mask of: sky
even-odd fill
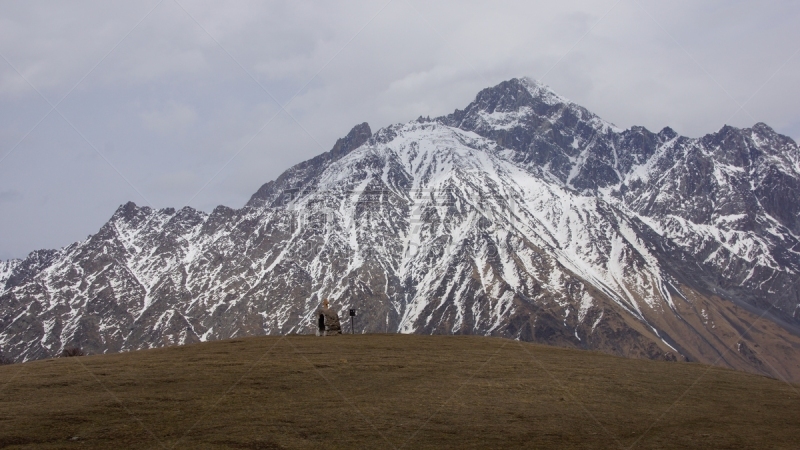
[[[366,121],[374,129],[424,116],[436,117],[466,106],[480,90],[511,78],[529,76],[620,127],[641,125],[655,131],[667,126],[691,138],[714,132],[725,124],[746,127],[762,121],[796,140],[800,139],[800,2],[600,0],[584,1],[452,1],[384,0],[360,2],[147,0],[137,1],[6,1],[0,3],[0,259],[22,258],[35,249],[64,247],[95,232],[127,201],[156,208],[189,206],[209,212],[218,204],[240,208],[259,187],[293,165],[327,150],[356,124]]]

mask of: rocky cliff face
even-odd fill
[[[155,210],[129,203],[121,207],[95,236],[60,250],[34,252],[24,261],[0,262],[0,346],[19,361],[57,354],[63,347],[78,343],[91,352],[110,352],[254,334],[313,332],[314,314],[322,298],[333,298],[338,309],[358,308],[356,328],[364,332],[459,333],[494,335],[636,357],[703,361],[800,381],[800,340],[797,336],[800,296],[799,209],[800,155],[796,143],[761,124],[741,130],[728,127],[699,139],[684,138],[667,128],[656,134],[637,127],[623,131],[529,79],[514,79],[482,91],[467,108],[437,119],[421,119],[372,132],[367,124],[358,125],[329,152],[292,168],[257,191],[243,209],[217,208],[208,215],[190,208]]]
[[[513,160],[549,180],[587,195],[597,196],[647,224],[658,236],[659,246],[673,245],[692,254],[692,262],[687,264],[672,260],[671,267],[693,275],[706,292],[724,293],[727,298],[753,306],[757,309],[774,308],[772,312],[789,322],[798,324],[800,292],[798,244],[800,209],[800,155],[796,143],[760,122],[750,129],[727,127],[696,140],[680,136],[668,127],[655,134],[641,127],[620,130],[584,109],[558,96],[533,80],[509,80],[483,92],[465,109],[440,119],[444,123],[477,133],[513,150]]]

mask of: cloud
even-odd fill
[[[181,170],[176,172],[160,175],[157,180],[160,187],[187,187],[200,181],[196,174],[188,170]]]
[[[0,191],[0,203],[7,203],[19,201],[23,198],[22,194],[16,189],[11,189],[7,190]]]
[[[119,205],[143,192],[155,207],[176,206],[193,197],[192,206],[208,209],[219,203],[240,207],[261,184],[274,178],[291,165],[327,150],[356,123],[367,121],[374,129],[420,116],[446,114],[467,105],[479,90],[515,76],[540,78],[559,93],[620,126],[643,125],[655,131],[667,125],[688,136],[699,136],[725,125],[748,126],[760,120],[797,139],[800,135],[800,54],[795,54],[800,37],[800,5],[790,1],[759,3],[716,0],[689,2],[567,0],[560,2],[449,0],[432,3],[419,0],[318,2],[306,1],[149,1],[141,2],[0,2],[0,53],[11,65],[0,59],[0,156],[19,144],[0,164],[0,193],[24,187],[25,197],[2,202],[5,224],[0,224],[0,254],[25,255],[32,248],[61,246],[94,230]],[[44,197],[60,199],[41,206],[29,200]],[[60,108],[45,117],[50,108],[37,91]],[[68,233],[56,225],[72,214]],[[47,231],[30,231],[34,221]],[[201,193],[196,190],[216,176]],[[104,151],[102,159],[91,146]]]
[[[197,114],[195,110],[188,106],[173,102],[169,102],[158,109],[144,112],[140,114],[144,126],[148,129],[164,134],[184,131],[197,121]]]

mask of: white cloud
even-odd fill
[[[0,203],[13,202],[19,201],[23,198],[22,194],[16,189],[10,189],[8,190],[0,191]]]
[[[355,124],[368,120],[373,129],[425,115],[436,116],[466,106],[480,89],[519,75],[540,78],[561,94],[622,127],[641,124],[655,131],[667,125],[691,137],[714,131],[726,123],[744,127],[761,120],[796,138],[800,137],[800,53],[787,62],[800,41],[800,5],[795,2],[661,1],[574,0],[557,2],[392,0],[383,10],[384,2],[234,1],[166,0],[141,20],[159,2],[0,2],[0,53],[22,72],[22,76],[0,59],[0,157],[11,149],[50,108],[24,80],[27,79],[53,103],[70,93],[58,108],[98,149],[110,142],[115,150],[105,154],[115,169],[101,160],[87,173],[85,158],[61,158],[71,151],[97,155],[57,113],[51,113],[0,165],[0,192],[24,191],[24,199],[1,204],[0,254],[24,255],[31,248],[60,246],[84,235],[113,212],[114,206],[137,196],[119,172],[158,206],[181,206],[233,156],[238,155],[192,203],[207,209],[220,202],[239,207],[260,184],[274,178],[289,166],[326,150]],[[98,214],[88,218],[74,217],[69,235],[54,226],[49,233],[25,233],[27,223],[58,223],[65,214]],[[28,180],[44,172],[56,174],[85,173],[79,182],[43,178],[28,186]],[[62,210],[26,201],[49,196],[56,190],[64,195]],[[285,115],[278,106],[291,100]]]
[[[175,102],[169,102],[158,109],[144,112],[140,114],[143,123],[146,128],[161,133],[176,133],[184,131],[196,121],[197,117],[196,111],[190,107],[186,105],[179,104]]]

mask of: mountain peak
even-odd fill
[[[329,153],[334,158],[338,158],[347,154],[348,153],[364,144],[372,135],[370,127],[366,121],[353,127],[344,138],[338,139]]]
[[[345,156],[365,143],[373,136],[367,121],[353,127],[345,137],[338,139],[331,150],[306,161],[300,163],[287,170],[274,181],[270,181],[261,186],[248,202],[246,206],[271,205],[277,201],[283,201],[282,195],[289,190],[298,188],[309,183],[320,174],[329,163]]]
[[[560,95],[547,85],[530,77],[523,77],[518,79],[514,79],[511,81],[516,81],[526,88],[532,96],[550,105],[564,104],[571,105],[574,103]]]
[[[724,129],[700,139],[683,138],[668,127],[656,134],[640,126],[620,131],[586,109],[563,98],[541,82],[528,78],[514,78],[482,90],[465,109],[430,121],[426,117],[372,131],[366,122],[355,126],[325,153],[295,165],[259,190],[244,209],[219,207],[209,214],[125,204],[94,237],[49,255],[43,254],[0,267],[0,338],[16,361],[57,355],[65,344],[76,343],[93,352],[117,351],[256,334],[284,334],[308,330],[320,298],[335,298],[342,308],[359,309],[358,331],[377,332],[484,334],[654,359],[691,359],[800,380],[800,355],[780,347],[800,348],[798,310],[800,250],[800,165],[797,146],[758,123],[750,130]],[[765,327],[747,337],[734,331],[762,316]],[[734,348],[723,361],[713,357]]]
[[[140,207],[132,201],[128,201],[128,202],[124,204],[119,206],[113,215],[111,220],[117,219],[121,219],[127,222],[133,220],[144,212],[149,212],[150,208],[146,207]]]

